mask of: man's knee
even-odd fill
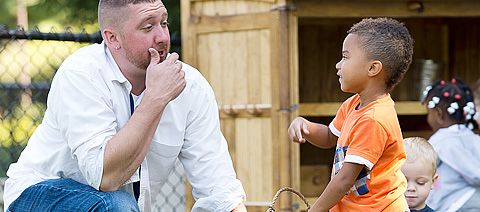
[[[102,192],[97,190],[92,187],[74,181],[70,179],[57,179],[55,180],[49,180],[39,183],[28,188],[12,203],[8,209],[12,211],[27,211],[33,209],[37,209],[41,211],[52,210],[56,210],[61,208],[73,211],[139,211],[137,203],[132,195],[124,191],[106,192]]]
[[[136,201],[132,195],[124,191],[115,191],[113,192],[105,192],[103,193],[107,194],[105,200],[108,202],[106,202],[108,210],[109,209],[111,209],[111,211],[123,211],[127,212],[134,211],[139,211],[138,205]]]

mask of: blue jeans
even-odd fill
[[[71,179],[63,178],[59,179],[47,180],[31,186],[24,191],[22,193],[8,208],[7,212],[36,211],[116,211],[139,211],[138,205],[133,196],[125,191],[103,192],[97,190],[90,186],[79,183]]]

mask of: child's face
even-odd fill
[[[480,125],[480,95],[478,94],[474,97],[474,101],[476,113],[475,117],[474,117],[476,122]],[[478,89],[480,89],[479,87]]]
[[[365,89],[366,81],[369,78],[367,73],[371,65],[364,51],[360,46],[359,40],[357,34],[348,34],[344,41],[342,49],[342,59],[336,64],[337,74],[339,77],[339,81],[341,86],[341,90],[345,92],[356,93],[360,93]]]
[[[425,202],[427,198],[435,180],[434,172],[433,168],[422,161],[417,161],[413,162],[407,161],[401,169],[407,180],[407,189],[405,195],[409,208],[417,210],[421,209],[425,207]]]

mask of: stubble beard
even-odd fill
[[[128,61],[134,65],[136,67],[142,70],[146,70],[150,63],[151,57],[149,52],[147,49],[146,53],[142,53],[136,54],[131,51],[126,51],[126,56]],[[167,52],[164,56],[160,58],[160,63],[167,59],[167,54],[169,51],[169,47],[165,48]]]

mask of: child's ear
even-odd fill
[[[368,71],[368,76],[373,77],[379,74],[383,68],[383,64],[380,61],[376,60],[372,62],[371,61],[370,67]]]
[[[431,188],[432,190],[434,188],[438,177],[439,176],[435,173],[432,179],[432,183]]]

